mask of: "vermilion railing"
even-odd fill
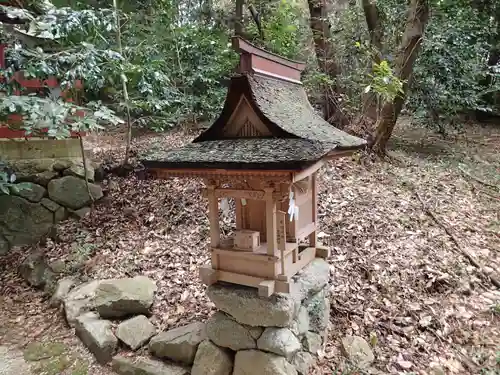
[[[46,79],[25,79],[22,71],[20,71],[15,73],[12,79],[17,81],[20,86],[32,92],[46,87],[51,88],[55,88],[60,87],[56,77],[49,77]],[[20,130],[12,129],[12,125],[16,125],[17,128],[22,121],[22,116],[18,114],[13,114],[8,116],[7,124],[10,124],[11,126],[0,124],[0,138],[28,138],[32,135],[26,135],[24,130]],[[5,69],[6,65],[5,60],[5,50],[8,45],[0,44],[0,69]],[[72,102],[74,101],[69,90],[61,90],[60,96],[67,102]],[[74,88],[79,90],[83,88],[83,84],[81,80],[75,80]],[[71,137],[76,137],[80,135],[84,136],[85,132],[71,132]],[[77,111],[75,116],[84,116],[83,111]],[[13,95],[21,95],[21,90],[15,90]],[[5,79],[2,76],[0,71],[0,80]],[[48,129],[42,129],[43,133]]]

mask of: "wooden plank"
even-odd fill
[[[277,208],[276,201],[273,197],[273,188],[265,188],[266,194],[266,226],[267,248],[267,255],[274,255],[277,248],[277,235],[276,231],[277,227],[277,217],[276,219]]]
[[[277,240],[278,248],[280,252],[281,264],[281,275],[285,275],[285,261],[286,239],[286,213],[282,211],[278,211],[277,218]]]
[[[275,262],[280,258],[277,256],[271,256],[267,254],[267,243],[263,243],[259,249],[259,252],[245,252],[237,250],[230,249],[214,248],[211,250],[216,254],[226,257],[229,257],[237,259],[248,259],[253,261],[262,262]],[[264,250],[264,252],[260,251]]]
[[[289,294],[291,290],[291,284],[290,282],[280,281],[275,281],[275,293],[284,293]]]
[[[306,226],[300,229],[298,234],[297,235],[297,239],[302,239],[308,236],[317,230],[316,225],[315,223],[311,223]]]
[[[254,287],[258,287],[261,282],[267,279],[247,275],[239,274],[231,272],[218,270],[218,280],[221,281],[228,282],[236,284]]]
[[[212,269],[212,267],[208,265],[202,265],[199,269],[199,275],[202,282],[206,285],[211,285],[217,282],[218,280],[218,273],[219,271]]]
[[[219,255],[215,252],[212,251],[211,256],[211,264],[213,269],[218,269],[219,267]]]
[[[282,182],[291,181],[293,171],[287,170],[259,170],[255,169],[247,170],[218,169],[202,168],[158,168],[152,167],[154,168],[147,168],[151,171],[156,173],[160,176],[176,176],[180,177],[187,176],[211,176],[215,175],[234,176],[242,176],[258,178],[264,178],[268,177],[270,180],[274,180],[273,177]]]
[[[253,190],[240,189],[220,188],[216,188],[215,193],[216,197],[221,198],[226,198],[230,197],[237,198],[244,198],[248,199],[261,200],[265,199],[265,191]]]
[[[358,150],[346,150],[344,151],[332,151],[328,153],[325,157],[326,160],[330,160],[337,159],[337,158],[349,156],[356,152]]]
[[[210,230],[211,246],[215,248],[220,245],[220,229],[218,213],[218,200],[215,196],[214,191],[216,187],[212,185],[208,187],[208,198],[209,220]]]
[[[275,289],[275,281],[273,280],[267,280],[260,282],[258,286],[258,293],[260,297],[269,297],[274,293]]]
[[[235,216],[236,226],[236,230],[240,230],[244,228],[243,223],[243,206],[241,202],[241,199],[235,199]]]
[[[243,198],[253,200],[265,200],[265,191],[259,190],[244,189],[222,188],[215,188],[215,196],[218,198],[234,198],[237,200]],[[274,192],[273,196],[277,201],[287,196],[287,192]],[[208,193],[206,187],[201,190],[202,197],[207,197]]]
[[[286,275],[291,278],[293,276],[299,271],[309,264],[316,256],[316,249],[311,247],[309,247],[302,251],[299,255],[299,256],[297,260],[291,267],[287,268],[287,273]]]
[[[323,166],[324,162],[322,159],[314,164],[307,168],[299,172],[295,172],[293,175],[292,182],[296,182],[300,181],[316,172]]]
[[[317,175],[316,173],[311,176],[312,180],[312,215],[314,227],[313,231],[310,232],[309,237],[309,243],[311,247],[315,247],[317,243],[317,225],[318,221],[317,210],[317,201],[318,197],[317,180]]]
[[[325,246],[316,245],[316,257],[326,259],[330,257],[331,252],[329,247]]]

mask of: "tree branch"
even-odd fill
[[[455,245],[458,250],[467,258],[469,262],[481,272],[484,276],[490,280],[493,285],[500,289],[500,282],[492,276],[487,274],[484,270],[481,264],[465,249],[461,246],[458,240],[451,230],[442,222],[426,204],[421,197],[417,190],[414,188],[413,190],[417,198],[421,204],[424,211],[428,216],[432,218],[435,223],[442,228],[451,239]]]

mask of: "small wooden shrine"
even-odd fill
[[[292,277],[316,257],[328,257],[328,250],[317,243],[318,220],[317,215],[317,172],[328,159],[349,154],[365,146],[365,141],[335,128],[316,114],[309,102],[299,77],[305,65],[267,52],[236,36],[232,45],[241,55],[236,75],[231,80],[223,110],[218,119],[204,132],[186,146],[164,151],[152,151],[143,158],[143,165],[158,178],[180,177],[205,179],[204,195],[208,198],[209,209],[211,264],[200,269],[200,278],[207,285],[220,281],[256,287],[261,296],[270,296],[275,292],[288,293],[293,282]],[[236,224],[234,236],[222,239],[219,224],[219,199],[227,205],[227,198],[235,200]]]

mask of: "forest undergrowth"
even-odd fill
[[[500,132],[493,126],[470,125],[462,134],[452,134],[445,138],[402,121],[390,144],[390,159],[373,161],[360,154],[330,162],[321,172],[319,219],[321,226],[320,240],[332,246],[330,297],[331,301],[330,334],[328,344],[313,374],[362,374],[343,360],[339,347],[341,337],[351,334],[363,337],[372,344],[376,359],[368,373],[433,374],[441,369],[448,374],[500,374],[500,292],[490,281],[500,278]],[[146,275],[157,281],[158,293],[153,308],[153,321],[159,331],[206,319],[214,310],[197,275],[197,268],[208,261],[208,231],[207,204],[200,196],[201,182],[175,179],[163,181],[144,178],[143,174],[133,174],[127,177],[111,176],[102,183],[107,193],[104,202],[96,206],[92,215],[79,222],[69,220],[59,225],[57,241],[48,241],[44,248],[50,258],[70,261],[76,258],[85,260],[80,274],[84,279]],[[18,250],[0,259],[0,340],[22,346],[34,340],[66,340],[74,351],[85,353],[56,310],[50,309],[46,298],[26,285],[13,270],[22,259]],[[123,154],[123,134],[102,134],[84,140],[97,159],[111,163]],[[138,135],[133,142],[133,150],[137,151],[158,144],[168,148],[177,146],[192,139],[196,132],[176,131],[163,134],[153,133]],[[109,374],[108,369],[93,364],[87,374]],[[234,223],[230,217],[223,217],[222,230],[229,230]]]

